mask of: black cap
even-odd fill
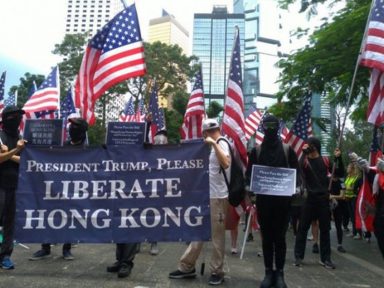
[[[18,113],[22,115],[25,114],[25,111],[18,107],[14,105],[9,105],[11,106],[7,106],[3,109],[2,114],[3,119],[5,115],[9,114]]]
[[[279,123],[279,119],[275,116],[271,114],[269,114],[265,116],[262,121],[263,123],[266,122],[270,123],[271,122],[280,124]]]
[[[319,139],[315,137],[309,137],[306,142],[307,142],[308,145],[314,146],[319,154],[321,154],[321,143]]]
[[[163,129],[164,130],[160,130],[156,132],[155,136],[158,135],[162,135],[167,136],[167,131]]]
[[[80,118],[69,118],[68,121],[73,124],[77,126],[78,126],[84,130],[82,131],[87,131],[88,129],[88,124],[85,119],[78,117]]]

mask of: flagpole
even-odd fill
[[[358,56],[356,63],[352,80],[350,87],[349,92],[346,108],[345,117],[344,117],[340,131],[338,142],[336,148],[340,148],[345,127],[346,121],[349,111],[351,102],[352,94],[354,87],[356,79],[358,69],[360,65],[361,56],[363,48],[366,38],[369,24],[372,12],[372,10],[375,0],[372,0],[371,2],[369,14],[367,19],[363,37],[359,51]],[[331,176],[330,182],[329,180],[328,190],[330,191],[332,184],[332,178],[334,174],[336,166],[336,164],[334,160],[332,167]]]
[[[17,106],[18,96],[18,90],[15,90],[15,94],[14,92],[15,98],[15,106]]]
[[[361,56],[363,48],[366,38],[371,15],[372,14],[372,10],[375,0],[371,1],[370,11],[367,19],[363,37],[359,51],[358,57],[356,63],[352,80],[350,87],[349,92],[346,108],[345,116],[340,130],[340,133],[337,145],[337,147],[340,147],[344,130],[350,107],[352,95],[356,79],[358,69],[360,65]]]

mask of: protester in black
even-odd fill
[[[70,118],[68,121],[70,122],[69,131],[70,140],[66,144],[66,146],[78,147],[80,148],[84,147],[87,143],[86,142],[86,138],[88,127],[88,123],[82,118]],[[51,243],[45,243],[41,245],[41,249],[34,253],[29,259],[33,261],[35,260],[39,260],[47,258],[51,256]],[[71,252],[72,244],[70,243],[64,243],[62,249],[63,259],[68,260],[73,260],[74,258]]]
[[[303,177],[303,181],[307,190],[307,197],[303,209],[299,225],[299,229],[296,238],[294,251],[295,261],[295,266],[301,266],[304,257],[308,231],[313,220],[319,220],[320,236],[320,264],[327,268],[335,269],[335,265],[331,262],[330,235],[330,206],[329,181],[332,170],[332,165],[327,157],[321,157],[321,143],[316,137],[310,137],[304,145],[302,150],[305,154],[300,161],[300,165]],[[342,163],[340,150],[336,149],[334,154],[335,156],[335,168],[334,175],[337,177],[343,177],[344,171]]]
[[[330,193],[330,197],[331,203],[330,201],[331,210],[335,225],[336,229],[337,241],[338,243],[337,250],[342,253],[346,252],[342,245],[343,237],[343,220],[344,212],[346,208],[346,203],[344,199],[344,186],[342,181],[337,177],[332,177],[331,188]]]
[[[289,222],[291,197],[283,196],[261,195],[257,195],[256,200],[257,214],[261,232],[265,271],[265,277],[261,283],[260,288],[274,287],[278,288],[287,287],[284,280],[284,268],[286,256],[286,241],[285,237]],[[279,125],[279,121],[274,115],[267,115],[264,119],[262,125],[264,132],[264,139],[262,145],[253,148],[249,156],[249,160],[246,172],[246,180],[249,184],[251,179],[252,165],[262,165],[272,167],[294,168],[298,170],[299,165],[296,154],[292,148],[282,143],[278,135]],[[275,261],[276,272],[273,271]]]
[[[14,265],[10,258],[13,251],[13,238],[15,221],[16,203],[16,192],[18,180],[19,166],[20,157],[18,152],[6,161],[0,164],[0,207],[3,207],[1,213],[2,211],[3,231],[3,243],[1,244],[0,257],[1,265],[3,269],[14,269]],[[2,129],[0,132],[1,143],[7,147],[11,151],[21,145],[20,141],[19,128],[22,119],[22,115],[26,112],[15,106],[6,106],[2,112]]]

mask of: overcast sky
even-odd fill
[[[65,0],[0,0],[0,72],[7,70],[6,89],[6,94],[10,86],[19,84],[19,79],[26,72],[45,75],[49,73],[51,67],[56,65],[59,59],[51,53],[55,44],[60,43],[64,37],[66,4]],[[153,18],[160,17],[162,8],[166,9],[170,14],[173,14],[180,23],[187,28],[191,37],[192,33],[193,13],[211,13],[213,5],[227,5],[229,12],[232,12],[233,0],[136,0],[136,4],[138,12],[143,39],[146,39],[149,20]]]

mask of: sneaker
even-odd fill
[[[319,247],[317,243],[314,243],[312,249],[312,253],[317,254],[319,254]]]
[[[352,232],[348,232],[350,233],[346,234],[346,237],[351,237],[351,238],[355,236]]]
[[[349,232],[350,231],[348,227],[344,227],[344,232]]]
[[[236,248],[231,248],[231,254],[235,255],[238,254],[238,249]]]
[[[119,268],[117,276],[120,278],[125,278],[129,276],[131,272],[133,265],[130,265],[126,263],[124,263],[120,266],[120,270]]]
[[[51,256],[50,251],[44,250],[46,249],[42,249],[40,250],[39,250],[32,255],[29,259],[29,260],[33,261],[45,259]]]
[[[118,262],[116,262],[114,263],[106,268],[107,272],[114,273],[118,272],[120,268],[120,263]]]
[[[196,271],[194,268],[192,271],[188,272],[183,272],[179,270],[177,270],[173,272],[169,273],[169,278],[174,279],[180,279],[191,278],[195,278],[196,276]]]
[[[320,259],[319,264],[320,264],[327,269],[334,269],[336,268],[334,264],[329,260],[321,261]]]
[[[338,251],[342,253],[346,253],[346,251],[340,244],[337,248]]]
[[[2,269],[9,270],[16,268],[14,266],[14,265],[9,256],[5,256],[2,261],[1,265]]]
[[[295,258],[294,266],[299,267],[303,266],[302,265],[302,259],[298,258]]]
[[[63,258],[66,260],[74,260],[74,256],[72,254],[70,250],[67,250],[63,251]]]
[[[158,255],[159,253],[158,246],[157,248],[157,243],[151,243],[150,254],[153,255]]]
[[[356,240],[360,240],[363,238],[358,234],[354,236],[353,239]]]
[[[211,274],[211,275],[209,279],[209,285],[219,285],[224,282],[224,277],[217,274]]]
[[[253,235],[250,233],[249,233],[247,237],[246,241],[249,242],[253,241],[254,239]]]

